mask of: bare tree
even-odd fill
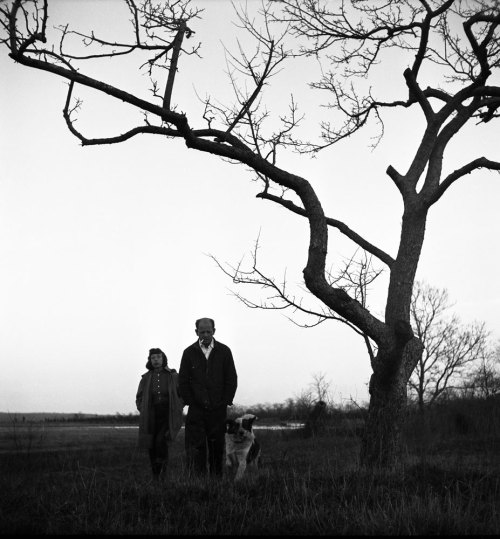
[[[426,405],[432,405],[437,399],[448,391],[455,389],[463,384],[463,378],[484,356],[487,344],[488,334],[483,323],[474,323],[464,326],[460,322],[459,318],[455,315],[447,318],[447,313],[451,306],[447,290],[436,288],[424,283],[416,281],[411,304],[411,319],[415,334],[420,339],[424,346],[423,352],[409,381],[409,387],[416,396],[420,412],[423,412]]]
[[[306,264],[303,273],[305,287],[324,304],[375,342],[378,350],[372,359],[369,414],[361,448],[361,462],[366,465],[393,465],[398,457],[407,383],[422,353],[422,343],[413,333],[410,322],[410,306],[414,280],[424,240],[428,212],[458,180],[481,169],[500,170],[500,161],[480,155],[445,175],[443,165],[447,146],[456,135],[475,129],[477,139],[485,125],[497,120],[500,103],[500,87],[494,83],[500,60],[500,9],[497,2],[449,0],[404,0],[331,2],[320,0],[285,0],[264,2],[258,15],[239,11],[239,24],[257,44],[251,53],[228,54],[230,81],[235,92],[234,104],[225,105],[206,97],[201,127],[194,127],[194,112],[178,112],[174,90],[178,64],[184,54],[197,54],[198,45],[187,46],[200,13],[188,0],[124,1],[130,13],[130,40],[125,42],[76,31],[64,24],[56,37],[48,22],[48,0],[16,0],[0,4],[1,41],[7,48],[12,59],[24,66],[49,72],[69,82],[63,114],[70,131],[85,146],[123,142],[141,133],[183,140],[187,147],[245,165],[262,185],[257,196],[274,203],[307,220],[310,233]],[[374,120],[382,129],[384,111],[418,109],[425,126],[405,172],[389,166],[386,173],[403,199],[399,246],[394,256],[377,246],[334,217],[327,217],[310,181],[279,166],[281,153],[288,148],[312,155],[350,137]],[[298,130],[302,119],[294,99],[278,127],[267,128],[268,112],[263,103],[263,91],[276,73],[299,56],[322,63],[321,75],[310,87],[328,98],[319,141],[301,140]],[[328,230],[332,227],[386,265],[390,275],[384,316],[376,317],[345,290],[327,279]],[[80,102],[73,99],[73,92],[81,85],[129,104],[143,116],[137,126],[113,137],[89,138],[77,129],[75,120]],[[150,78],[153,97],[149,100],[91,76],[85,62],[135,55]],[[365,83],[373,68],[380,63],[403,76],[406,86],[402,96],[382,98]],[[430,65],[442,77],[437,84],[429,85],[425,68]],[[384,56],[395,48],[401,55],[401,62]],[[81,38],[81,48],[70,49]]]
[[[314,378],[310,384],[311,389],[316,401],[322,401],[328,404],[332,404],[333,400],[331,393],[331,383],[327,378],[325,373],[319,372],[313,374],[312,378]]]
[[[330,390],[330,383],[327,379],[325,373],[318,372],[312,375],[312,379],[307,388],[303,389],[293,402],[295,411],[296,417],[307,420],[304,429],[304,435],[309,436],[316,434],[316,430],[323,422],[326,416],[328,410],[328,406],[333,404],[333,399]]]
[[[489,398],[500,394],[500,344],[497,344],[493,349],[489,349],[482,359],[480,363],[473,369],[464,385],[468,393],[471,393],[475,396],[481,398]]]

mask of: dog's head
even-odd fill
[[[230,419],[226,420],[226,432],[231,435],[236,442],[241,441],[253,437],[253,433],[252,429],[253,423],[258,418],[253,414],[246,414],[241,417],[234,419]]]

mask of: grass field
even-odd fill
[[[448,424],[448,430],[429,425],[420,430],[409,424],[404,463],[399,469],[383,473],[359,468],[357,460],[360,439],[348,429],[337,429],[324,436],[304,439],[298,431],[256,430],[263,449],[262,467],[236,486],[227,477],[217,480],[189,478],[185,473],[183,431],[172,445],[167,473],[158,484],[152,483],[147,455],[136,449],[137,430],[129,428],[94,428],[88,425],[28,423],[20,425],[3,425],[0,430],[0,529],[3,534],[102,534],[341,535],[500,534],[500,437],[495,429],[477,431],[477,427],[460,428]]]

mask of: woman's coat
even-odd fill
[[[142,376],[138,389],[136,397],[136,406],[140,413],[139,422],[139,438],[138,443],[139,447],[147,449],[152,447],[153,441],[154,410],[152,401],[151,384],[152,375],[153,371],[149,371]],[[178,374],[174,369],[163,368],[168,373],[169,411],[169,427],[166,436],[168,441],[174,441],[182,425],[183,420],[182,413],[184,404],[178,393]]]

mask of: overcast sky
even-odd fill
[[[248,309],[231,294],[232,290],[256,299],[265,297],[261,291],[235,287],[208,255],[227,263],[250,262],[253,246],[260,233],[259,260],[264,271],[282,281],[284,273],[291,288],[300,294],[308,241],[308,224],[303,218],[255,197],[259,188],[246,168],[186,149],[184,143],[145,135],[119,145],[82,147],[67,129],[62,114],[67,86],[60,78],[14,64],[2,48],[0,56],[0,164],[0,362],[0,412],[46,412],[127,413],[135,411],[135,393],[151,347],[160,347],[168,355],[170,367],[179,368],[182,351],[195,340],[194,321],[205,316],[216,319],[216,338],[231,347],[240,380],[234,403],[245,405],[280,402],[300,394],[319,372],[327,378],[335,402],[367,402],[370,365],[362,340],[348,327],[331,321],[311,329],[300,329],[286,318],[287,312]],[[494,338],[498,338],[500,284],[498,278],[500,181],[497,174],[480,172],[460,180],[430,212],[426,238],[417,278],[448,289],[456,314],[466,323],[485,321]],[[423,128],[417,113],[388,117],[385,138],[373,153],[369,148],[373,131],[360,134],[314,158],[287,155],[280,167],[308,178],[319,194],[326,214],[339,219],[395,257],[399,236],[402,205],[399,194],[384,172],[389,164],[404,172]],[[230,95],[221,40],[233,50],[240,32],[228,22],[234,18],[229,0],[200,0],[206,11],[195,28],[203,59],[182,57],[173,99],[195,127],[204,127],[198,96],[210,94],[222,101]],[[89,137],[112,136],[143,122],[138,112],[81,88],[76,91],[84,100],[76,126]],[[124,32],[127,17],[120,0],[51,1],[52,25],[73,17],[81,30]],[[293,91],[312,128],[326,111],[315,106],[319,96],[307,90],[309,68],[303,63],[289,65],[266,92],[271,114],[282,114]],[[498,159],[498,127],[472,130],[455,142],[446,157],[447,172],[480,155]],[[94,69],[103,79],[147,97],[147,78],[107,60]],[[353,254],[355,247],[331,229],[328,266],[336,267]],[[395,71],[378,71],[392,95],[404,88],[404,62]],[[371,311],[382,315],[388,279],[383,275],[370,293]],[[306,305],[318,305],[305,294]]]

